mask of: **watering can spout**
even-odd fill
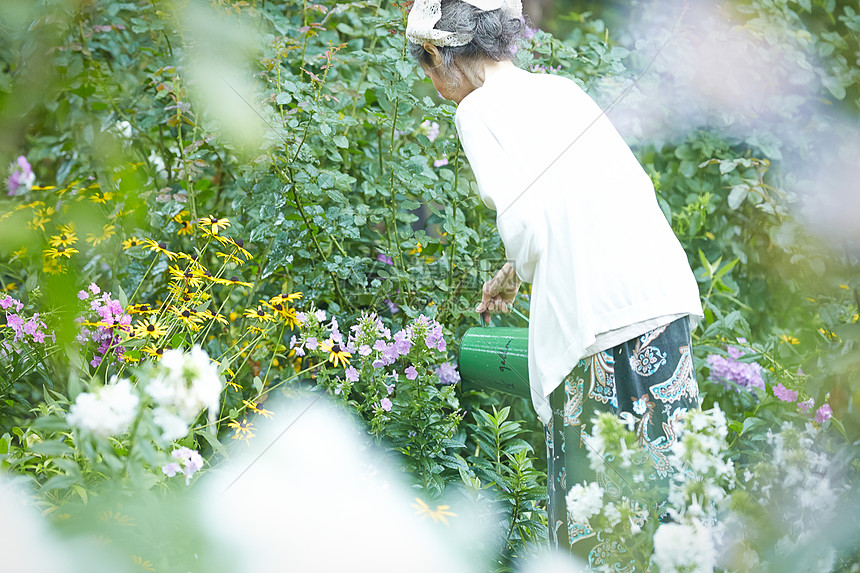
[[[464,389],[494,390],[526,398],[531,397],[528,378],[528,328],[498,327],[492,328],[476,327],[466,331],[460,345],[458,359],[461,382]]]

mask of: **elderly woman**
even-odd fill
[[[416,0],[408,17],[407,34],[412,53],[441,96],[457,103],[456,127],[485,205],[497,211],[497,227],[509,261],[484,287],[478,313],[508,312],[522,280],[532,283],[529,332],[529,379],[533,404],[546,429],[548,456],[548,508],[551,541],[585,554],[598,541],[587,525],[573,522],[566,511],[565,496],[572,485],[593,477],[588,474],[585,456],[591,417],[596,410],[613,411],[634,426],[652,461],[655,480],[667,477],[666,453],[674,441],[673,425],[688,408],[697,407],[699,399],[692,361],[690,330],[703,315],[697,285],[683,250],[659,208],[652,182],[601,109],[570,78],[526,72],[512,64],[513,43],[525,28],[520,0]],[[605,490],[620,492],[622,484],[612,484],[613,475],[603,475]]]

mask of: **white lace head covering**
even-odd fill
[[[407,19],[406,35],[408,40],[413,43],[420,44],[427,42],[440,47],[445,46],[455,47],[467,44],[472,40],[472,35],[467,33],[458,33],[435,29],[435,25],[441,18],[441,0],[415,0]],[[522,0],[462,0],[485,12],[503,8],[511,18],[522,18]]]

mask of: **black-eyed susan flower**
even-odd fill
[[[252,258],[251,254],[244,247],[244,240],[240,238],[234,239],[231,237],[225,237],[221,242],[226,245],[230,245],[240,252],[247,261]]]
[[[328,361],[332,363],[336,367],[339,365],[345,368],[350,364],[349,358],[351,358],[351,353],[345,351],[341,345],[336,343],[334,343],[331,339],[320,343],[320,348],[329,353]]]
[[[122,241],[122,245],[124,250],[126,250],[143,245],[143,241],[134,236],[126,240]]]
[[[223,324],[228,324],[227,318],[222,315],[218,313],[214,313],[208,308],[202,312],[202,316],[207,319],[213,320],[216,322]]]
[[[191,235],[193,232],[193,225],[191,221],[185,218],[189,216],[189,211],[182,211],[171,219],[180,226],[179,227],[176,234],[183,235]]]
[[[67,267],[63,264],[56,260],[44,256],[42,271],[48,274],[57,275],[63,274],[67,271]]]
[[[28,227],[32,230],[37,230],[45,231],[45,224],[50,222],[50,218],[36,215],[32,220],[28,222]]]
[[[217,235],[220,230],[230,226],[230,221],[226,218],[218,218],[213,215],[208,216],[199,220],[198,224],[202,230],[213,235]]]
[[[447,517],[456,517],[457,515],[450,511],[450,505],[437,505],[435,509],[431,509],[429,505],[419,498],[414,498],[416,503],[412,504],[412,507],[416,509],[416,513],[420,514],[424,518],[429,517],[436,523],[440,522],[447,526],[448,524]]]
[[[252,287],[252,284],[247,282],[241,281],[237,276],[232,276],[230,279],[218,278],[213,277],[212,281],[223,285],[238,286]]]
[[[199,287],[202,283],[202,279],[203,273],[197,268],[190,266],[184,270],[172,264],[168,269],[171,279],[185,285],[187,287]]]
[[[142,315],[149,314],[156,312],[149,303],[139,303],[127,306],[125,312],[128,314],[138,314]]]
[[[173,307],[171,310],[172,313],[178,320],[182,324],[187,328],[195,332],[200,329],[200,323],[202,322],[203,318],[201,314],[187,307]]]
[[[235,373],[229,368],[224,371],[224,374],[226,379],[225,381],[227,385],[231,387],[234,391],[239,392],[242,388],[240,384],[235,381]]]
[[[263,329],[257,326],[252,325],[247,327],[247,331],[257,335],[262,335],[266,332]]]
[[[228,424],[229,427],[234,429],[233,439],[241,439],[246,441],[255,436],[254,424],[246,419],[244,419],[240,422],[232,419]]]
[[[216,256],[220,257],[225,259],[225,261],[232,262],[239,266],[243,265],[245,261],[234,255],[229,253],[216,252]]]
[[[143,352],[159,361],[162,357],[164,352],[164,347],[160,347],[154,344],[148,344],[142,348],[142,352]]]
[[[168,257],[169,260],[174,260],[177,256],[177,254],[171,251],[167,250],[167,244],[163,242],[156,243],[154,240],[146,238],[143,241],[145,245],[149,250],[163,254]]]
[[[77,237],[75,233],[68,233],[60,232],[59,234],[53,235],[50,237],[48,241],[51,246],[58,247],[66,247],[74,245],[77,241]]]
[[[115,234],[115,226],[112,224],[105,224],[103,227],[102,233],[98,235],[94,234],[87,234],[87,242],[92,244],[94,246],[98,245],[106,241]]]
[[[133,336],[136,338],[144,338],[148,337],[153,339],[157,339],[163,336],[167,333],[167,329],[160,325],[156,320],[144,319],[143,321],[136,323],[132,330]]]
[[[246,317],[250,318],[254,318],[261,322],[270,322],[274,320],[273,316],[265,311],[259,304],[256,309],[247,308],[243,314]]]
[[[79,251],[71,247],[57,246],[59,247],[53,247],[46,249],[43,251],[46,257],[54,260],[62,257],[69,258],[74,254],[80,253]]]
[[[70,223],[64,224],[58,226],[58,232],[72,235],[76,233],[74,222]]]
[[[204,269],[203,265],[200,264],[198,255],[194,254],[193,256],[183,252],[177,253],[177,257],[186,261],[195,268]]]
[[[272,418],[273,412],[263,408],[255,402],[247,400],[242,400],[242,403],[249,409],[254,412],[267,418]]]
[[[297,327],[299,323],[298,322],[295,309],[290,308],[278,297],[274,297],[267,302],[262,300],[260,302],[268,308],[272,310],[274,315],[278,318],[282,320],[291,328]]]

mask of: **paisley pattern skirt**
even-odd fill
[[[568,550],[594,566],[604,564],[600,555],[617,553],[601,546],[601,541],[586,525],[573,522],[567,512],[565,497],[570,488],[576,483],[599,481],[608,495],[615,497],[622,495],[621,485],[613,483],[611,476],[598,476],[589,468],[586,449],[590,420],[598,411],[609,411],[633,421],[641,443],[649,454],[652,478],[659,481],[668,479],[669,466],[666,455],[675,441],[670,422],[676,420],[688,410],[699,406],[699,394],[692,361],[690,328],[688,317],[682,318],[612,348],[582,359],[550,396],[553,415],[550,424],[545,427],[548,465],[548,520],[551,544],[563,550]],[[626,571],[623,564],[618,562],[616,570]]]

